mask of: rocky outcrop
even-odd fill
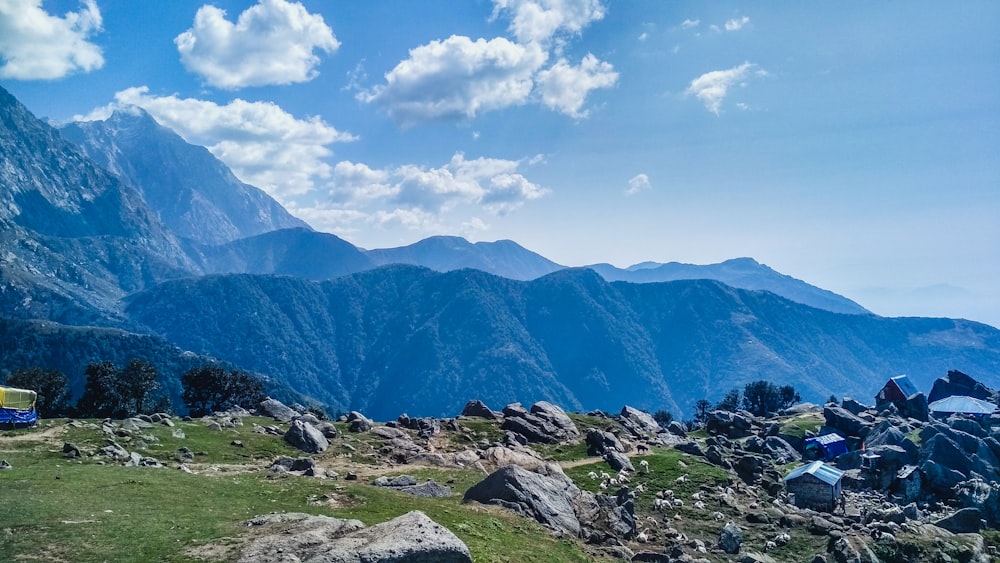
[[[618,419],[622,426],[632,434],[637,437],[646,437],[655,436],[663,430],[653,417],[647,413],[627,405],[625,405],[619,414]]]
[[[275,514],[255,518],[247,524],[265,535],[255,539],[240,551],[239,563],[287,563],[293,561],[321,561],[325,563],[357,563],[377,561],[399,563],[471,563],[472,559],[467,546],[449,530],[436,523],[420,511],[413,511],[390,521],[367,528],[360,521],[293,513]]]
[[[625,448],[616,436],[610,432],[607,432],[592,428],[586,434],[587,452],[588,456],[603,456],[609,451],[625,452]]]
[[[865,438],[869,432],[870,424],[849,411],[840,407],[828,405],[824,408],[823,412],[826,426],[839,432],[845,436],[857,438]]]
[[[939,378],[933,383],[931,391],[927,399],[929,403],[952,396],[967,396],[989,401],[996,401],[997,393],[972,377],[958,370],[950,370],[945,377]]]
[[[386,488],[419,497],[427,498],[446,497],[451,495],[451,488],[431,480],[429,480],[419,485],[413,476],[407,475],[401,475],[396,477],[391,478],[384,476],[377,478],[373,483],[374,486]]]
[[[460,415],[462,416],[483,418],[489,420],[495,420],[499,418],[497,414],[489,408],[486,404],[479,400],[471,400],[466,403]]]
[[[971,507],[961,509],[945,518],[938,520],[934,524],[953,533],[978,533],[983,527],[981,515],[979,509]]]
[[[357,411],[351,411],[347,416],[346,421],[348,424],[348,431],[355,433],[367,432],[372,428],[373,422],[361,413]]]
[[[543,400],[532,405],[531,410],[527,411],[518,402],[507,406],[503,409],[504,421],[500,429],[514,432],[522,436],[530,443],[553,443],[576,440],[580,437],[580,432],[572,421],[561,408]]]
[[[739,413],[721,410],[709,412],[706,421],[706,430],[711,434],[716,434],[724,436],[728,438],[743,438],[749,436],[753,433],[752,419]]]

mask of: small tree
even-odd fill
[[[793,387],[789,385],[786,385],[779,388],[780,408],[784,409],[801,402],[801,396],[797,393]]]
[[[694,421],[698,423],[702,423],[706,421],[708,417],[708,412],[711,410],[712,406],[711,402],[706,399],[700,399],[695,403],[694,410],[695,412],[694,417]]]
[[[734,388],[728,391],[721,401],[715,405],[717,410],[734,411],[738,410],[741,398],[740,390]]]
[[[37,393],[36,406],[36,412],[47,417],[65,416],[68,412],[70,395],[66,376],[58,370],[47,370],[36,367],[35,368],[21,369],[15,371],[6,379],[6,385],[13,387],[33,390]]]
[[[84,392],[76,407],[77,415],[82,417],[103,418],[124,418],[126,412],[125,401],[120,392],[118,381],[121,375],[119,368],[112,363],[108,361],[88,364],[85,372],[86,378]]]
[[[154,366],[147,361],[139,359],[132,359],[124,369],[118,382],[119,390],[123,402],[127,410],[127,415],[133,415],[147,412],[144,408],[144,403],[151,392],[158,388],[157,372]]]
[[[180,377],[183,388],[182,398],[194,416],[200,416],[235,405],[247,406],[259,403],[264,397],[262,382],[244,372],[235,370],[228,372],[218,366],[205,366],[198,368],[193,368]]]
[[[665,428],[673,421],[673,417],[671,413],[665,410],[660,409],[653,413],[653,418],[661,427]]]
[[[780,388],[765,380],[759,380],[746,385],[743,394],[743,405],[746,410],[757,416],[764,416],[790,406],[801,399],[793,387],[785,385]]]

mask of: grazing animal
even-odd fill
[[[647,460],[640,460],[639,465],[639,473],[644,474],[648,474],[649,472],[649,464]]]
[[[619,474],[618,477],[618,481],[623,484],[630,483],[630,480],[627,474]]]
[[[670,500],[658,498],[654,500],[653,507],[655,511],[661,511],[670,506],[671,506]]]
[[[601,472],[600,476],[602,480],[608,480],[612,477],[606,472]]]
[[[649,540],[648,529],[644,529],[636,536],[636,540],[640,543],[648,543]]]
[[[608,483],[612,486],[619,486],[619,480],[615,478],[611,478]]]
[[[712,517],[717,521],[721,521],[725,519],[725,516],[720,512],[717,511],[712,513]]]
[[[688,467],[687,463],[686,463],[682,460],[677,460],[677,465],[682,468],[684,468]]]
[[[645,487],[643,484],[639,484],[635,486],[634,491],[637,494],[645,492]]]
[[[699,501],[694,502],[693,505],[696,509],[703,510],[707,507],[706,506],[704,502],[699,500]]]
[[[603,481],[599,484],[599,489],[601,490],[605,490],[609,487],[608,486],[607,482]]]
[[[689,475],[685,474],[680,476],[675,479],[675,483],[680,484],[684,483],[688,481],[688,476]]]
[[[702,500],[702,495],[701,491],[696,491],[696,492],[692,494],[691,499],[697,501]]]
[[[637,447],[637,452],[641,454],[644,453],[648,453],[649,451],[649,447],[644,444],[638,444]]]
[[[592,480],[596,480],[598,476],[596,472],[592,471],[588,473],[588,477]]]
[[[676,507],[680,507],[684,506],[684,501],[681,499],[674,499],[672,504]]]
[[[764,547],[764,551],[767,552],[772,551],[772,550],[777,548],[777,544],[773,541],[768,540],[765,544]]]

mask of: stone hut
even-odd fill
[[[921,472],[916,465],[905,465],[896,473],[894,482],[892,484],[890,492],[901,497],[904,504],[916,501],[920,499],[922,494],[923,481]]]
[[[810,508],[821,511],[832,512],[839,502],[841,497],[843,472],[820,461],[816,461],[797,468],[784,478],[785,487],[794,504],[801,508]]]

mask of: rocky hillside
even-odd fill
[[[380,424],[355,411],[331,422],[273,400],[262,401],[252,412],[237,408],[195,420],[157,414],[121,421],[45,421],[42,429],[0,433],[5,482],[19,490],[17,511],[0,511],[0,529],[18,529],[3,540],[5,552],[17,559],[54,558],[93,561],[124,558],[273,562],[324,556],[324,560],[355,561],[359,554],[372,561],[473,561],[566,562],[570,561],[773,562],[990,561],[1000,539],[1000,465],[996,433],[986,424],[960,417],[903,419],[892,406],[877,411],[850,399],[820,407],[804,404],[764,419],[741,412],[713,411],[700,426],[658,425],[648,413],[626,406],[615,412],[567,413],[551,403],[511,404],[496,412],[480,401],[468,401],[459,413],[446,418],[416,418],[404,415]],[[789,478],[809,460],[806,438],[837,431],[853,442],[852,449],[822,467],[841,487],[828,505],[819,507]],[[867,440],[866,453],[882,456],[863,470],[857,438]],[[107,501],[109,487],[128,492]],[[45,526],[25,525],[44,518]]]

